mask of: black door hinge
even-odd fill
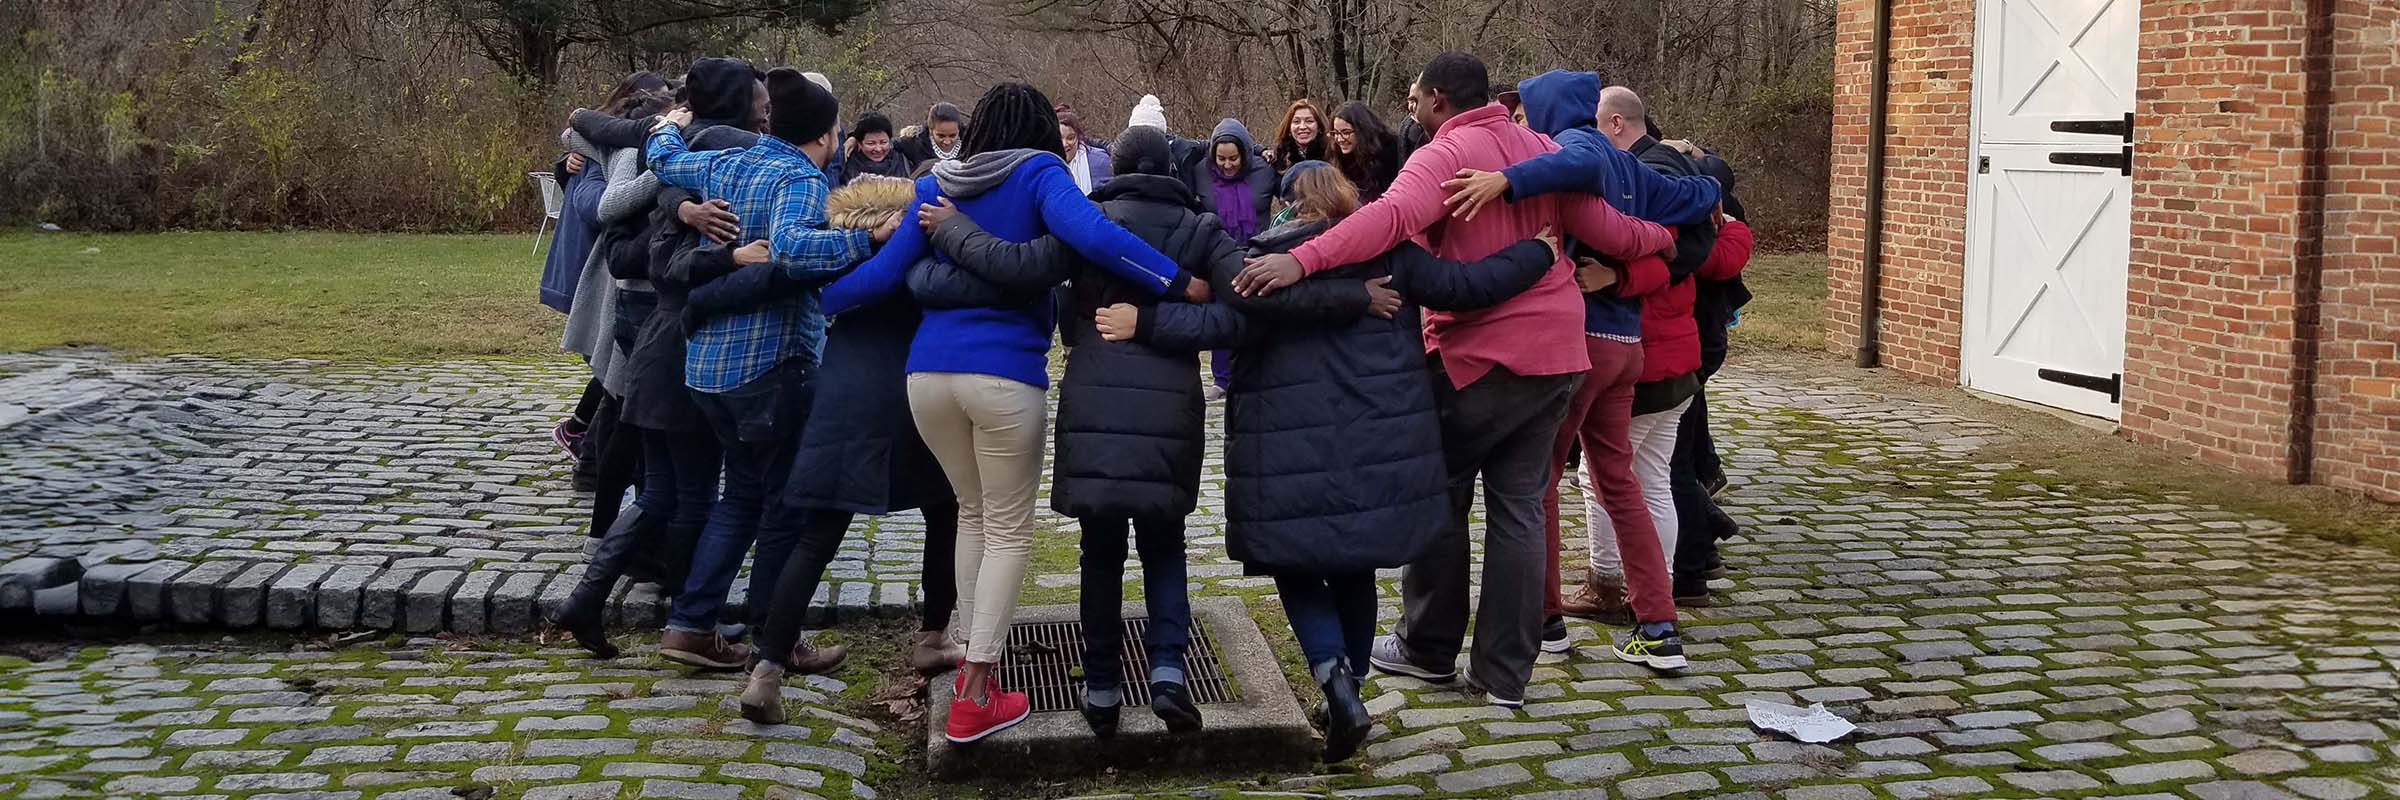
[[[2124,145],[2119,153],[2065,152],[2053,152],[2048,155],[2048,162],[2056,164],[2116,169],[2121,175],[2130,176],[2133,158],[2133,149],[2131,145]]]
[[[2134,139],[2134,115],[2130,112],[2126,112],[2121,120],[2059,120],[2050,122],[2049,129],[2055,132],[2096,135],[2119,136],[2124,142],[2131,143]]]
[[[2070,372],[2045,368],[2037,369],[2037,376],[2042,380],[2108,394],[2111,403],[2121,403],[2122,374],[2118,373],[2105,377]]]

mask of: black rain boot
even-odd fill
[[[578,644],[604,660],[617,658],[621,652],[607,637],[605,621],[605,606],[614,581],[595,581],[588,575],[582,580],[550,621],[551,625],[572,635]]]
[[[1123,702],[1121,692],[1118,704],[1106,706],[1096,706],[1090,703],[1087,694],[1080,704],[1081,713],[1096,737],[1102,740],[1112,739],[1118,731]]]
[[[1155,714],[1163,721],[1170,732],[1180,734],[1197,731],[1202,728],[1202,718],[1199,710],[1190,698],[1189,688],[1182,682],[1157,681],[1152,683],[1152,707]]]
[[[1353,756],[1366,739],[1372,724],[1372,718],[1360,698],[1361,682],[1351,674],[1347,663],[1335,662],[1321,686],[1325,693],[1326,707],[1325,743],[1322,759],[1325,763],[1338,763]]]

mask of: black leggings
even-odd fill
[[[636,485],[642,474],[641,455],[645,445],[641,428],[620,421],[621,400],[603,393],[596,416],[587,429],[586,448],[597,448],[591,534],[598,537],[612,527],[622,508],[626,493]]]
[[[598,413],[602,400],[608,395],[596,377],[588,381],[569,420],[569,428],[579,432],[588,429]]]
[[[835,510],[810,509],[792,511],[803,516],[792,552],[781,570],[768,609],[760,619],[756,651],[759,658],[790,666],[786,662],[807,621],[809,608],[828,565],[838,552],[855,512]],[[957,530],[957,506],[952,502],[923,508],[926,530],[921,580],[924,594],[920,631],[938,631],[948,627],[957,599],[953,563]]]

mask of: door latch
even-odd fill
[[[1976,170],[1978,174],[1990,174],[1991,161],[1989,156],[1979,156],[1977,160],[1977,168]]]

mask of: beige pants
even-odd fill
[[[909,403],[917,428],[957,494],[959,506],[955,561],[958,616],[967,627],[967,659],[989,664],[1001,661],[1032,546],[1034,504],[1042,470],[1047,408],[1043,389],[990,375],[959,373],[919,373],[908,376]]]

